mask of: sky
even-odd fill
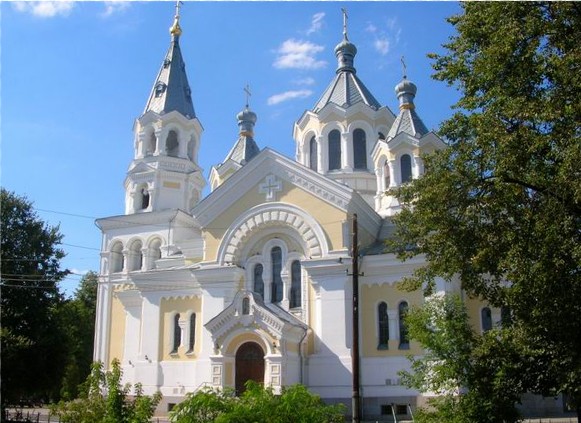
[[[39,217],[53,227],[59,224],[66,256],[61,265],[73,272],[60,284],[64,294],[71,295],[83,273],[99,270],[101,236],[94,219],[124,214],[124,179],[133,155],[133,124],[142,112],[170,43],[169,28],[173,21],[175,1],[122,2],[67,1],[1,2],[0,7],[0,178],[2,187],[31,200]],[[349,40],[357,46],[356,73],[378,101],[398,113],[394,87],[402,79],[402,55],[408,78],[417,85],[416,110],[428,128],[436,130],[452,113],[451,106],[459,99],[457,90],[431,78],[433,61],[426,54],[446,52],[443,46],[455,30],[445,19],[461,11],[457,2],[338,1],[260,1],[186,1],[181,7],[182,36],[180,40],[196,114],[204,129],[198,161],[207,180],[212,166],[221,162],[238,137],[236,115],[246,104],[245,85],[250,85],[250,107],[258,116],[254,137],[260,148],[268,147],[294,159],[293,123],[307,110],[312,108],[334,76],[337,64],[333,48],[342,40],[343,20],[341,8],[347,9]]]

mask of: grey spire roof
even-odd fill
[[[234,146],[230,151],[224,161],[232,160],[239,164],[244,165],[258,154],[260,150],[253,138],[254,128],[257,118],[256,114],[250,110],[248,105],[246,105],[245,109],[238,114],[237,117],[239,128],[239,137]]]
[[[338,67],[336,71],[337,75],[325,91],[313,109],[313,112],[318,112],[328,104],[332,103],[344,108],[352,106],[358,103],[363,103],[374,109],[378,109],[382,106],[374,97],[360,79],[356,75],[356,70],[354,66],[354,58],[357,52],[356,46],[348,40],[346,32],[344,30],[344,38],[335,48],[335,54],[338,60]]]
[[[420,138],[429,132],[429,131],[415,110],[415,106],[413,100],[417,91],[416,85],[405,77],[395,88],[395,91],[399,101],[399,107],[400,111],[391,128],[388,134],[388,138],[393,138],[402,132]]]
[[[181,34],[181,29],[179,25],[179,14],[176,14],[173,26],[169,29],[172,37],[170,46],[154,84],[145,108],[144,114],[149,111],[153,111],[159,114],[167,113],[176,110],[186,117],[191,119],[195,117],[195,113],[191,96],[191,91],[188,81],[185,69],[185,64],[181,52],[179,44],[179,38]]]

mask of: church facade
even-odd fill
[[[222,163],[215,165],[209,174],[210,194],[201,197],[207,183],[198,164],[203,128],[196,115],[180,46],[179,12],[170,30],[171,40],[144,111],[134,125],[134,155],[125,180],[125,214],[96,220],[103,235],[94,358],[105,363],[119,359],[127,382],[142,384],[146,395],[159,390],[163,394],[162,413],[189,393],[204,387],[244,389],[245,381],[256,380],[278,391],[285,386],[301,382],[327,401],[351,404],[352,292],[351,220],[357,214],[361,272],[359,297],[360,369],[363,416],[386,414],[393,403],[402,415],[421,401],[421,395],[401,385],[398,372],[409,367],[408,354],[421,355],[421,347],[409,339],[402,318],[408,308],[423,302],[423,293],[400,291],[395,284],[423,263],[417,259],[403,263],[383,248],[393,229],[390,219],[401,207],[388,190],[424,174],[422,155],[446,147],[424,124],[413,106],[417,87],[405,77],[396,86],[397,114],[377,100],[357,75],[355,66],[356,46],[348,40],[346,26],[335,52],[338,63],[335,75],[317,103],[295,121],[293,133],[297,154],[293,160],[267,148],[260,149],[253,137],[257,116],[247,105],[237,116],[240,135]],[[469,306],[476,327],[499,320],[501,315],[475,302]],[[439,290],[457,289],[442,282]]]

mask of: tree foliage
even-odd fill
[[[175,407],[170,414],[171,423],[268,423],[333,423],[344,422],[344,407],[340,405],[325,405],[318,396],[311,393],[302,385],[294,385],[283,388],[282,395],[276,395],[272,389],[264,387],[250,380],[246,386],[246,391],[239,397],[234,396],[234,392],[229,390],[223,391],[216,391],[209,388],[187,395],[186,399]]]
[[[457,276],[468,294],[485,300],[495,307],[510,307],[513,318],[508,346],[520,354],[502,353],[509,358],[507,366],[522,365],[521,375],[512,375],[521,390],[550,395],[568,393],[581,405],[581,285],[581,45],[581,4],[573,2],[469,2],[462,5],[463,13],[448,19],[458,32],[446,45],[447,53],[434,57],[435,78],[459,89],[462,95],[456,107],[456,113],[440,127],[440,135],[450,144],[447,149],[425,159],[426,175],[396,191],[404,209],[394,220],[397,226],[396,249],[402,259],[424,254],[428,264],[403,283],[409,289],[426,287],[429,294],[436,276],[450,280]]]
[[[405,317],[411,337],[421,343],[426,349],[425,355],[420,358],[411,358],[412,364],[411,372],[401,372],[402,380],[406,385],[422,392],[427,392],[436,396],[428,400],[431,408],[418,411],[416,418],[419,423],[437,422],[462,423],[484,422],[489,423],[505,423],[518,421],[520,417],[515,405],[520,395],[520,387],[513,379],[523,368],[514,364],[507,355],[506,344],[511,342],[506,333],[494,328],[481,336],[476,334],[469,322],[467,311],[463,302],[457,295],[449,294],[444,296],[433,296],[428,299],[423,307],[414,310]]]
[[[16,402],[24,397],[46,398],[58,395],[58,386],[55,393],[55,380],[60,380],[60,372],[64,365],[66,353],[64,339],[54,312],[63,299],[56,284],[69,273],[60,268],[60,261],[65,255],[63,250],[59,248],[62,238],[59,228],[50,226],[40,219],[33,209],[32,203],[25,198],[2,189],[0,193],[1,239],[1,315],[2,383],[1,387],[2,405]]]
[[[96,272],[92,271],[82,277],[72,299],[66,300],[59,308],[58,313],[61,329],[67,338],[68,356],[64,372],[60,395],[63,400],[70,400],[75,398],[79,395],[78,387],[87,377],[91,370],[93,354],[94,331],[95,325],[98,276]]]
[[[66,402],[62,401],[50,410],[57,415],[63,423],[149,423],[157,405],[161,399],[161,394],[158,392],[152,396],[144,395],[140,384],[136,384],[133,388],[133,393],[130,398],[132,388],[129,384],[121,385],[122,373],[118,360],[113,360],[110,371],[104,371],[102,363],[94,363],[90,374],[85,382],[83,395],[78,399]]]

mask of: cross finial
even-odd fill
[[[246,94],[246,106],[248,109],[249,105],[249,98],[251,95],[250,87],[247,83],[243,90]]]
[[[178,17],[180,16],[180,8],[182,3],[183,5],[183,1],[179,0],[176,1],[176,7],[175,5],[176,11],[175,16]]]
[[[347,11],[345,8],[341,8],[341,9],[343,16],[343,34],[345,39],[347,39],[347,22],[348,16]]]
[[[401,59],[402,67],[403,79],[406,79],[407,77],[407,67],[404,60],[404,56],[402,54]]]

